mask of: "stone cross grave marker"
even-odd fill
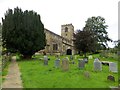
[[[48,65],[48,57],[46,56],[44,56],[44,65]]]
[[[97,57],[94,61],[94,71],[101,71],[102,69],[102,64]]]
[[[55,62],[55,66],[56,68],[60,67],[60,59],[56,59]]]
[[[117,67],[117,63],[111,62],[109,64],[109,71],[114,72],[118,72]]]
[[[69,69],[69,61],[67,57],[63,59],[62,62],[62,70],[64,71],[68,71]]]
[[[78,67],[79,69],[83,69],[85,66],[85,61],[80,59],[78,61]]]

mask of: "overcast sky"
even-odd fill
[[[74,29],[76,30],[79,29],[83,30],[81,29],[85,26],[85,22],[89,17],[96,16],[101,16],[105,18],[106,22],[107,25],[109,26],[107,30],[108,32],[109,37],[114,40],[118,40],[118,1],[120,0],[0,0],[0,22],[2,22],[1,18],[4,17],[4,14],[8,8],[12,9],[18,6],[19,7],[24,11],[25,10],[33,10],[39,14],[40,14],[42,22],[43,22],[45,28],[46,28],[60,35],[61,33],[61,25],[66,24],[72,23],[74,25]],[[112,47],[112,44],[110,44],[108,45]]]

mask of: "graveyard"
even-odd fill
[[[91,56],[93,57],[91,58],[89,58],[87,63],[85,63],[80,65],[81,62],[82,64],[81,59],[84,57],[77,55],[73,56],[72,60],[70,56],[71,55],[65,55],[57,57],[54,55],[48,55],[48,61],[45,61],[43,55],[35,55],[32,60],[24,60],[19,58],[19,56],[17,56],[17,62],[18,62],[21,74],[22,83],[24,88],[104,88],[117,87],[118,85],[118,73],[109,71],[109,66],[101,63],[101,65],[100,70],[95,70],[94,63],[95,65],[94,61],[97,57],[101,61],[107,61],[114,62],[118,64],[117,60],[116,60],[112,58],[108,58],[100,57],[100,55],[99,54],[95,54]],[[108,76],[113,76],[114,78],[114,80],[108,80]],[[63,59],[68,59],[68,62],[63,62]]]

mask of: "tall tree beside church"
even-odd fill
[[[0,22],[0,43],[1,45],[2,35],[2,26]]]
[[[95,40],[92,36],[92,32],[91,34],[90,31],[86,31],[82,30],[84,31],[78,30],[77,29],[77,33],[75,35],[75,43],[74,41],[75,46],[78,51],[82,51],[83,52],[85,57],[86,57],[86,53],[89,52],[93,51],[93,50],[95,46],[96,45]]]
[[[99,46],[101,46],[105,48],[108,47],[107,41],[108,43],[108,41],[112,41],[108,36],[108,32],[106,30],[108,26],[109,25],[104,24],[106,23],[104,18],[100,16],[96,16],[98,17],[92,17],[87,19],[86,24],[84,28],[85,31],[91,31],[89,32],[93,33],[93,37],[95,38],[98,45]]]
[[[22,10],[17,7],[18,8],[14,8],[14,10],[10,9],[9,8],[7,12],[6,12],[4,20],[2,17],[3,26],[2,28],[2,32],[3,46],[5,47],[11,52],[17,52],[21,53],[24,57],[25,58],[31,58],[32,55],[36,52],[42,49],[44,49],[44,48],[46,44],[46,42],[44,30],[44,26],[42,22],[41,21],[40,15],[33,11],[29,11],[27,10],[23,12]]]

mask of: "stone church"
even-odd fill
[[[61,36],[57,34],[56,34],[53,32],[47,29],[45,29],[46,39],[46,46],[44,52],[51,55],[63,55],[68,54],[66,55],[71,55],[75,54],[74,41],[74,26],[71,24],[67,24],[65,25],[61,25]]]

